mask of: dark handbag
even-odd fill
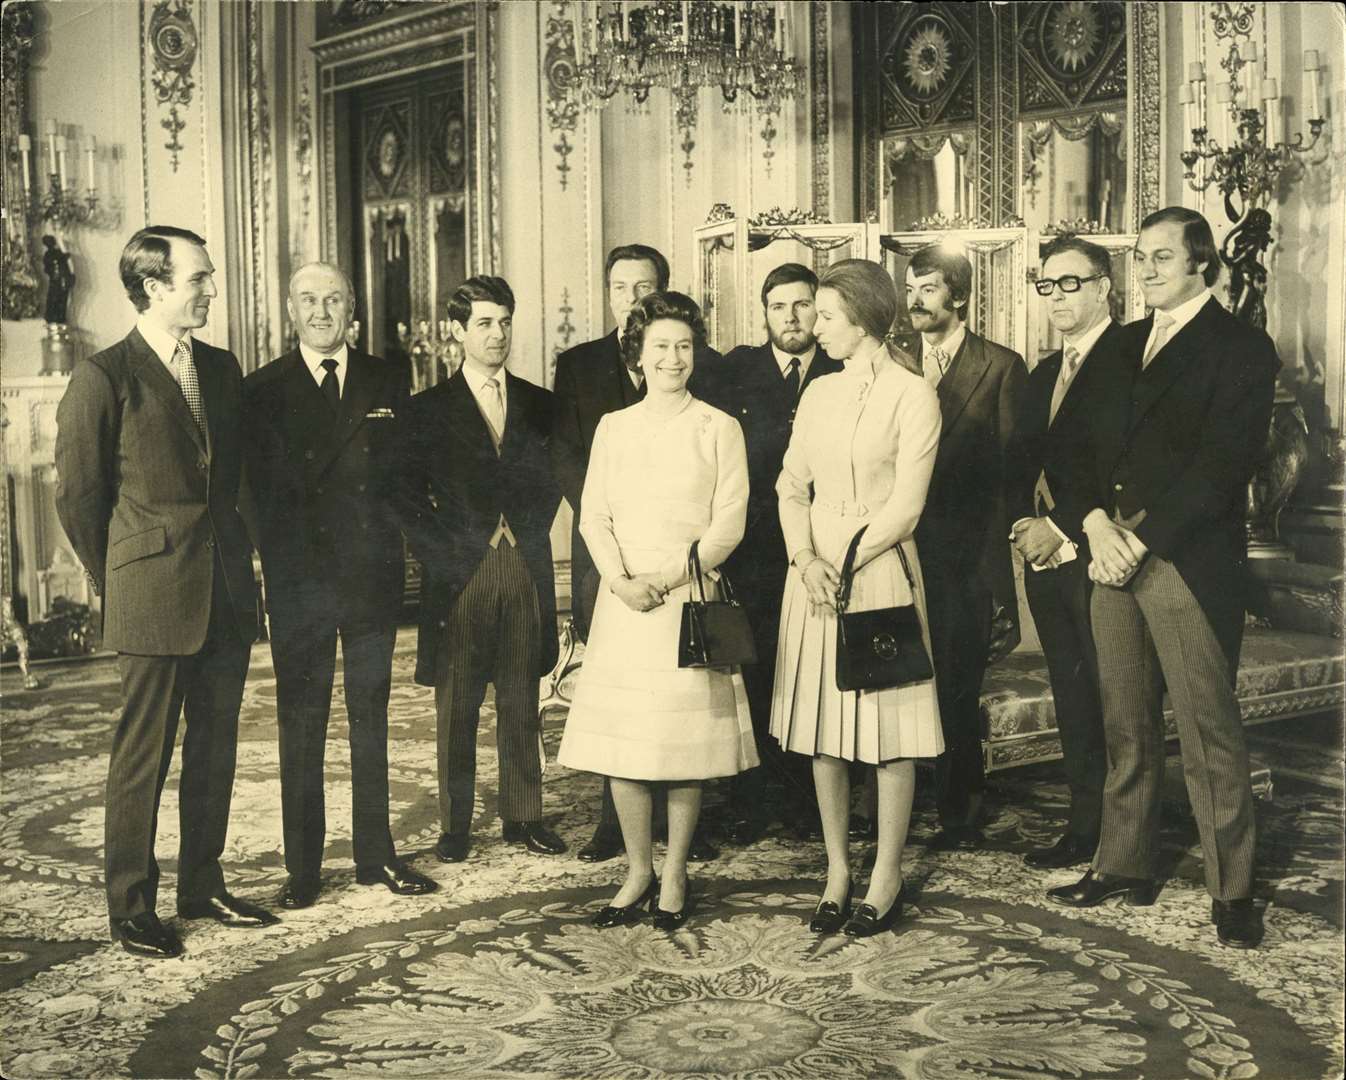
[[[697,542],[692,542],[688,557],[688,571],[693,590],[692,598],[683,604],[678,653],[679,668],[719,667],[755,663],[757,658],[747,611],[736,601],[727,577],[722,572],[720,580],[725,600],[706,601]]]
[[[914,604],[850,613],[846,611],[852,586],[854,561],[865,526],[857,532],[850,543],[841,571],[837,595],[836,683],[839,690],[850,691],[883,689],[932,679],[933,671],[923,639],[919,616]],[[914,597],[915,586],[907,559],[900,544],[895,545]]]

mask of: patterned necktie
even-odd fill
[[[1061,370],[1056,383],[1050,405],[1049,424],[1054,420],[1059,408],[1078,369],[1081,357],[1078,351],[1073,345],[1066,343],[1063,352],[1063,361]]]
[[[178,340],[175,349],[176,364],[179,385],[198,429],[204,434],[205,428],[205,420],[204,407],[191,350],[185,340]]]
[[[1149,345],[1145,352],[1141,368],[1146,368],[1167,342],[1169,331],[1175,321],[1168,313],[1161,311],[1155,311],[1153,322],[1153,330]]]
[[[801,360],[797,357],[793,357],[790,361],[787,372],[784,376],[784,383],[790,401],[794,402],[798,397],[801,380]]]
[[[925,361],[925,377],[933,386],[937,386],[940,381],[947,371],[950,362],[950,358],[942,347],[936,346],[930,349]]]
[[[503,437],[505,422],[503,399],[498,378],[494,377],[487,380],[484,386],[484,405],[496,450],[499,451]]]
[[[320,388],[326,400],[334,415],[340,411],[340,388],[338,378],[336,374],[337,364],[336,360],[332,358],[324,358],[320,364],[326,373],[321,381]]]

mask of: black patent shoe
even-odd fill
[[[619,830],[600,827],[594,833],[591,839],[577,853],[579,860],[587,862],[602,862],[612,859],[624,851],[624,843]]]
[[[848,880],[845,896],[841,904],[826,900],[819,903],[808,925],[811,932],[819,934],[834,934],[840,931],[846,923],[850,913],[853,882]]]
[[[1264,934],[1263,916],[1251,898],[1226,901],[1212,899],[1212,917],[1220,944],[1230,947],[1246,949],[1256,948],[1261,942]]]
[[[681,908],[675,912],[666,910],[658,905],[658,893],[651,897],[650,906],[653,927],[658,930],[668,932],[675,931],[684,924],[693,907],[693,896],[690,882],[687,882],[684,889],[684,900]]]
[[[182,944],[172,929],[163,925],[154,912],[146,912],[129,919],[112,918],[108,921],[113,939],[119,942],[126,951],[136,955],[158,958],[173,958],[181,955],[183,951]]]
[[[652,874],[649,884],[636,900],[624,906],[606,905],[591,920],[591,925],[603,929],[634,924],[642,919],[647,904],[653,904],[657,896],[658,878]]]
[[[903,895],[901,889],[886,913],[880,916],[874,906],[867,903],[859,903],[843,928],[844,935],[854,938],[870,937],[890,929],[901,916],[903,908]]]
[[[222,892],[205,900],[179,901],[177,907],[178,915],[185,919],[209,918],[225,926],[235,928],[263,928],[275,925],[280,921],[274,914],[254,904],[233,896],[226,892]]]
[[[1078,882],[1049,889],[1046,895],[1049,900],[1060,905],[1079,908],[1095,906],[1114,896],[1124,896],[1132,906],[1149,906],[1155,902],[1158,892],[1158,885],[1152,879],[1134,878],[1095,872],[1091,869]]]
[[[1097,844],[1066,833],[1051,847],[1032,850],[1023,857],[1024,864],[1035,869],[1057,869],[1092,862]]]
[[[706,862],[716,860],[720,853],[718,848],[711,844],[702,832],[698,829],[693,836],[687,856],[687,860],[691,862]]]

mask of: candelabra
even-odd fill
[[[1227,53],[1219,61],[1228,78],[1215,84],[1213,92],[1215,108],[1199,113],[1199,100],[1207,77],[1203,63],[1191,62],[1180,97],[1193,144],[1179,155],[1186,169],[1185,177],[1193,190],[1204,191],[1213,184],[1223,194],[1226,213],[1231,222],[1239,222],[1250,209],[1266,206],[1283,174],[1297,177],[1320,138],[1324,129],[1319,91],[1319,53],[1308,49],[1302,59],[1308,86],[1305,110],[1308,116],[1308,139],[1301,130],[1291,142],[1281,139],[1281,103],[1277,78],[1266,77],[1256,42],[1252,39],[1253,5],[1218,4],[1214,25],[1216,39],[1230,39]]]
[[[697,115],[697,94],[701,88],[719,86],[725,107],[755,108],[765,119],[762,135],[767,145],[764,156],[769,166],[776,129],[773,120],[784,102],[803,88],[804,67],[785,54],[785,9],[779,1],[741,0],[725,3],[710,0],[655,0],[643,4],[630,0],[575,0],[578,12],[574,28],[575,70],[574,90],[582,107],[600,109],[617,94],[627,92],[636,108],[645,106],[653,88],[667,88],[673,96],[689,183]]]
[[[452,376],[463,363],[463,351],[461,343],[453,336],[449,320],[440,320],[432,330],[429,319],[417,319],[414,333],[406,323],[398,322],[397,327],[398,341],[411,360],[412,374],[412,393],[418,392]]]
[[[92,134],[84,140],[82,149],[86,159],[87,186],[82,197],[71,182],[68,156],[72,151],[72,140],[59,133],[55,120],[49,120],[46,128],[48,155],[47,185],[45,190],[34,187],[32,173],[33,141],[27,133],[20,133],[17,139],[24,196],[31,211],[37,219],[62,229],[77,225],[101,229],[113,227],[116,223],[100,206],[95,173],[96,141]]]

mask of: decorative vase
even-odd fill
[[[46,323],[47,335],[41,342],[43,358],[41,375],[68,375],[73,369],[75,358],[74,346],[69,337],[67,325],[61,323]]]
[[[1267,441],[1262,458],[1248,485],[1246,526],[1249,558],[1294,559],[1293,551],[1279,539],[1278,519],[1304,472],[1309,460],[1310,442],[1306,420],[1302,409],[1292,395],[1278,387]]]

